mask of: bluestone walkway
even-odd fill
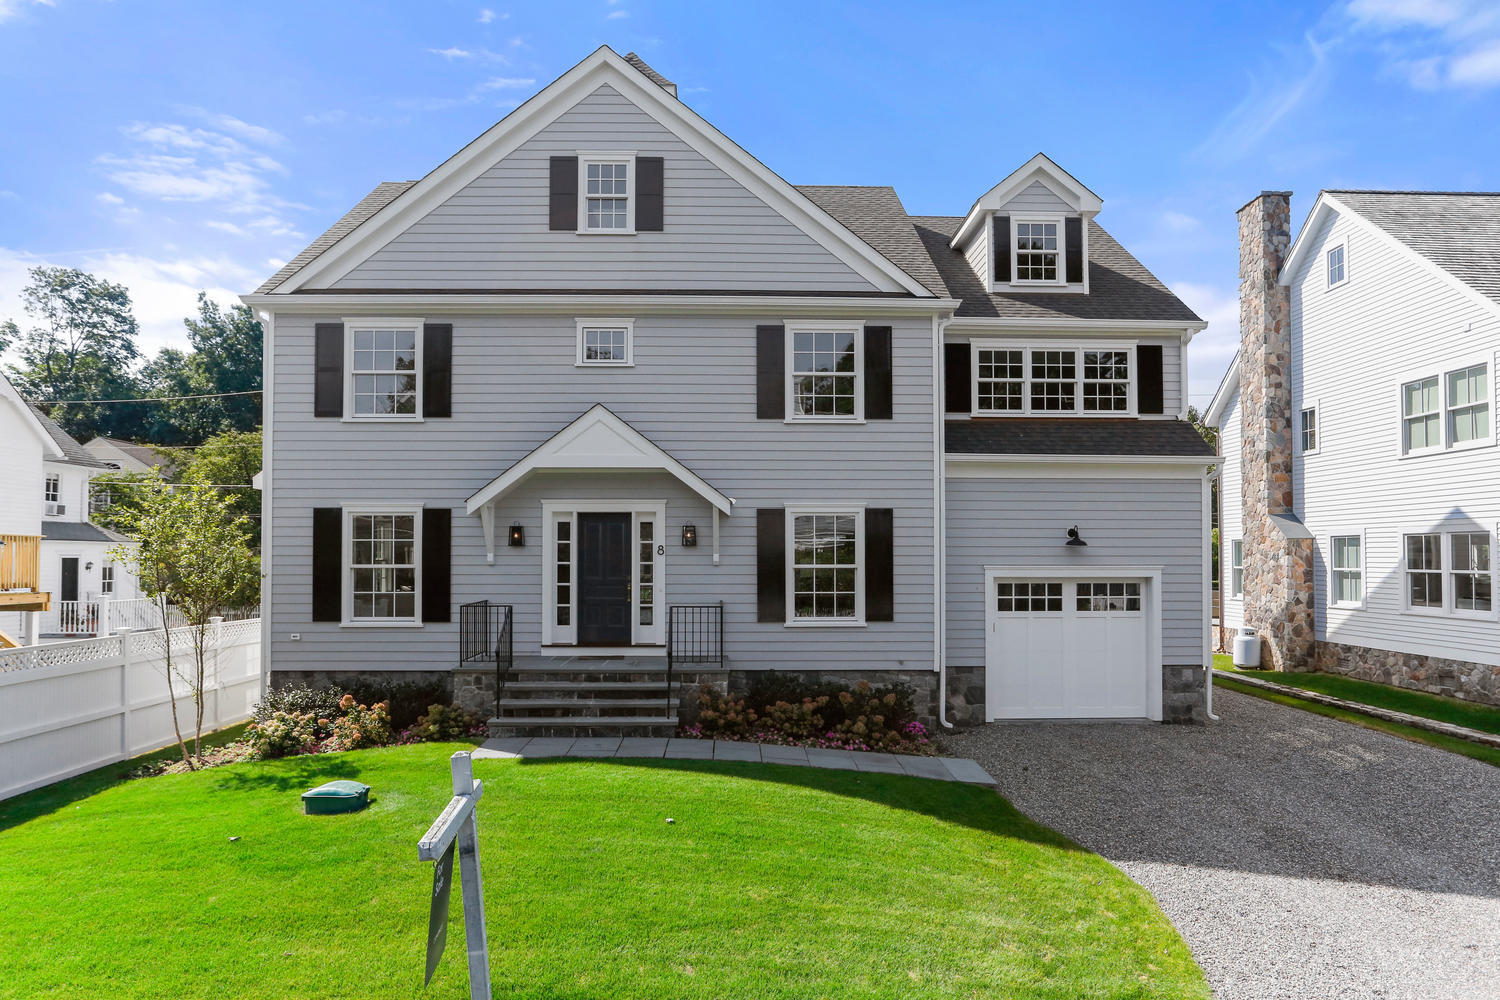
[[[671,738],[591,738],[514,737],[488,740],[471,754],[476,759],[554,758],[567,757],[592,758],[647,758],[713,760],[776,764],[895,774],[939,780],[994,786],[996,780],[973,760],[757,744],[745,742]]]

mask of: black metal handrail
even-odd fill
[[[499,718],[500,710],[499,703],[514,660],[513,651],[513,621],[512,606],[495,604],[485,600],[460,605],[460,640],[459,667],[493,659],[496,671],[496,696],[495,716]]]
[[[722,670],[725,666],[723,601],[712,604],[688,605],[669,605],[668,610],[666,645],[667,675],[667,708],[671,712],[673,695],[672,683],[674,668],[679,664],[710,664]]]

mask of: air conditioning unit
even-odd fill
[[[66,504],[57,502],[45,502],[45,513],[49,516],[66,516]]]

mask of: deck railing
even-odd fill
[[[493,661],[496,673],[495,716],[499,716],[499,704],[513,661],[513,621],[512,606],[494,604],[486,600],[460,605],[460,635],[459,666],[475,666]]]
[[[40,536],[0,534],[0,591],[15,590],[35,591],[39,589],[40,551]]]
[[[710,665],[720,669],[725,666],[723,601],[713,604],[689,605],[668,605],[666,648],[667,672],[667,702],[670,713],[674,697],[672,683],[674,670],[679,665],[691,664]]]

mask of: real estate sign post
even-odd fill
[[[454,852],[457,848],[468,958],[471,1000],[490,1000],[491,994],[487,941],[478,850],[476,805],[482,794],[482,782],[473,780],[471,755],[465,751],[454,752],[451,760],[453,797],[418,843],[419,859],[437,861],[430,909],[425,982],[429,982],[446,945],[446,930]]]

